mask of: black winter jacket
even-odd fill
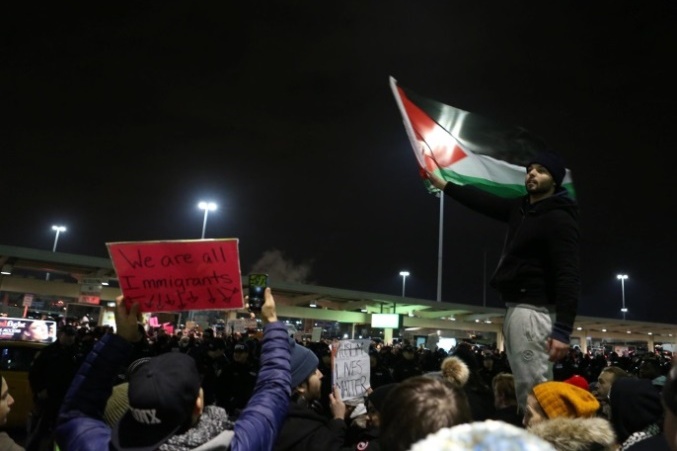
[[[490,284],[499,291],[503,300],[510,303],[522,303],[541,306],[554,306],[556,318],[551,337],[568,344],[576,315],[581,283],[580,278],[578,208],[574,200],[569,197],[566,190],[561,188],[553,195],[531,205],[527,196],[516,199],[501,198],[472,186],[447,183],[444,192],[467,207],[493,218],[508,223],[508,228],[501,257]]]

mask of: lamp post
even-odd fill
[[[59,236],[61,232],[65,232],[67,230],[65,226],[53,225],[52,226],[52,230],[56,232],[56,233],[53,245],[52,252],[56,252],[57,245]]]
[[[625,299],[625,293],[624,284],[625,280],[629,278],[630,277],[626,274],[617,274],[617,279],[621,281],[622,293],[622,306],[621,311],[623,315],[623,319],[625,320],[628,309],[626,308]]]
[[[407,271],[400,271],[399,275],[402,276],[402,297],[405,297],[405,294],[406,278],[411,274]]]
[[[208,214],[209,211],[213,211],[217,209],[216,203],[212,202],[207,202],[201,201],[198,205],[198,209],[204,210],[204,215],[201,239],[205,239],[205,234],[207,222]]]
[[[52,225],[52,230],[56,232],[52,250],[52,252],[56,252],[57,245],[59,236],[61,232],[65,232],[67,230],[65,226],[57,225]],[[46,275],[46,279],[45,280],[49,281],[50,279],[50,274],[49,271]]]

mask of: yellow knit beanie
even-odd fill
[[[591,417],[595,415],[600,407],[599,403],[592,393],[569,383],[550,381],[536,385],[533,389],[534,395],[548,417],[550,419],[561,417],[573,418],[582,417]]]

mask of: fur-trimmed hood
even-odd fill
[[[599,417],[589,418],[571,418],[559,417],[539,423],[527,430],[532,433],[549,442],[559,451],[576,451],[601,450],[608,451],[616,449],[616,438],[611,424],[605,419]]]

